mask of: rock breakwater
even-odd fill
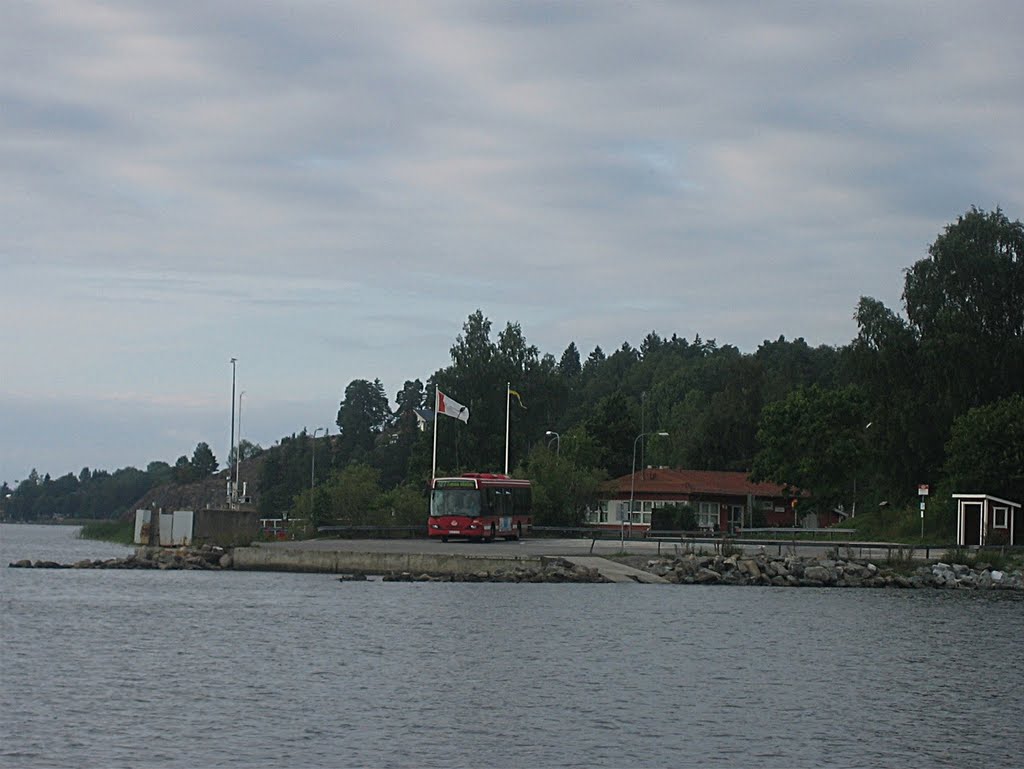
[[[641,567],[674,583],[693,584],[758,585],[784,587],[828,587],[987,589],[1024,590],[1024,573],[1020,570],[997,570],[982,563],[973,567],[961,564],[938,563],[906,568],[874,563],[869,561],[791,556],[770,556],[763,554],[751,556],[704,556],[687,554],[682,556],[649,560]]]
[[[543,566],[537,567],[519,565],[506,569],[485,570],[455,574],[433,575],[426,573],[414,574],[410,572],[393,573],[382,576],[382,581],[413,582],[441,581],[446,582],[553,583],[598,583],[609,582],[595,569],[582,566],[561,559],[547,559]],[[358,578],[342,576],[341,581]]]
[[[9,564],[11,568],[68,569],[148,569],[171,570],[216,570],[231,569],[233,565],[232,552],[223,548],[212,546],[204,546],[199,548],[173,548],[145,547],[137,548],[135,552],[123,558],[105,559],[85,559],[69,564],[63,564],[51,561],[23,559]]]

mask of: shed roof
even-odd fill
[[[1022,505],[1019,503],[993,496],[988,494],[978,493],[955,493],[950,496],[955,499],[986,500],[1008,505],[1019,509]]]

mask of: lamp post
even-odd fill
[[[855,471],[853,482],[853,499],[851,509],[851,518],[856,518],[857,490],[857,476]],[[863,432],[866,436],[867,431],[872,427],[874,421],[870,421],[863,427]]]
[[[231,412],[231,429],[230,440],[229,457],[234,454],[235,443],[235,398],[236,376],[236,368],[237,358],[231,356],[230,361],[232,368]],[[229,505],[233,502],[235,495],[233,489],[229,495]],[[231,467],[229,467],[228,480],[228,485],[230,489],[231,473]]]
[[[315,486],[315,439],[318,432],[323,431],[326,436],[327,430],[324,426],[319,428],[315,428],[312,434],[311,461],[311,513],[312,511],[312,493]]]
[[[560,434],[554,431],[549,430],[545,432],[545,436],[549,437],[554,436],[556,443],[556,456],[560,454]]]
[[[634,502],[636,454],[637,446],[644,437],[650,435],[655,435],[663,437],[667,437],[670,433],[663,431],[640,433],[634,441],[632,463],[631,485],[628,514],[631,521],[632,510]],[[620,522],[620,547],[624,548],[625,519]]]
[[[235,451],[235,498],[239,500],[240,478],[240,455],[242,406],[243,396],[247,393],[243,389],[238,396],[238,438],[237,447]]]

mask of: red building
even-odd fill
[[[833,525],[841,519],[837,512],[806,514],[793,506],[794,497],[785,493],[781,485],[770,483],[753,483],[746,472],[693,470],[660,468],[648,468],[610,481],[601,492],[597,510],[588,514],[587,523],[615,529],[626,523],[635,529],[645,530],[651,527],[652,514],[657,508],[672,504],[688,504],[693,511],[698,527],[707,530],[732,531],[751,526],[752,520],[756,525],[770,527],[791,527],[795,525],[810,528]]]

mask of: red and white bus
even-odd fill
[[[440,537],[444,543],[451,537],[463,537],[472,540],[493,541],[497,536],[509,540],[521,538],[532,527],[531,496],[530,481],[493,473],[466,473],[460,476],[433,479],[431,491],[428,537]]]

